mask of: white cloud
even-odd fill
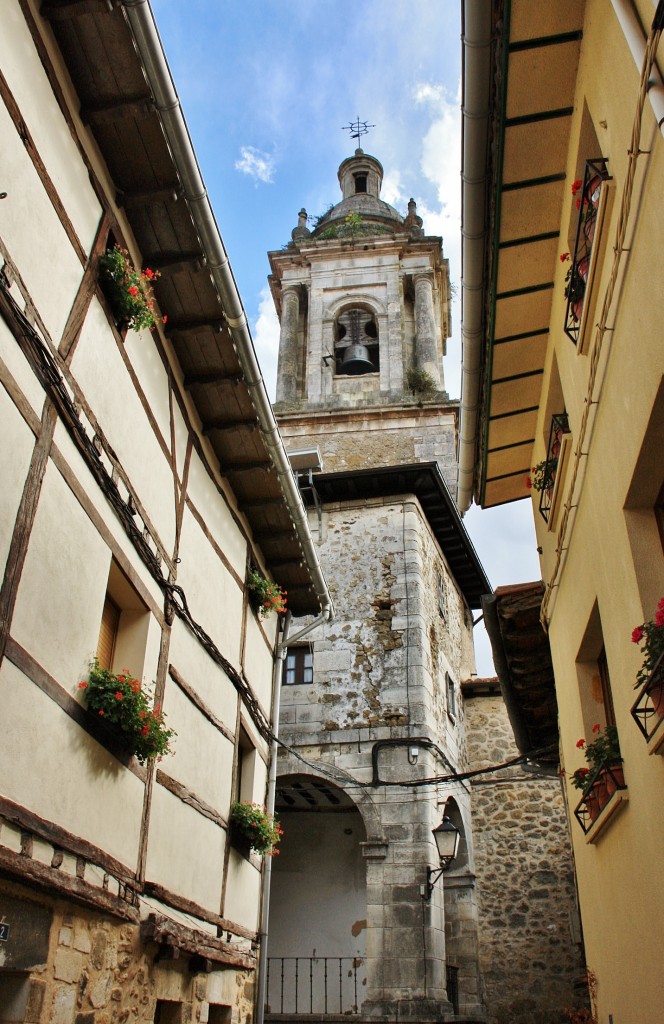
[[[381,199],[393,206],[408,203],[401,183],[401,176],[399,170],[394,169],[389,171],[384,176],[381,189]]]
[[[275,165],[274,158],[268,154],[251,146],[243,146],[241,149],[241,158],[235,162],[235,168],[245,174],[255,179],[264,183],[272,183],[274,175]]]
[[[269,288],[266,286],[260,293],[259,311],[254,326],[254,344],[264,380],[267,393],[270,400],[274,401],[276,393],[276,383],[280,328],[277,315]]]

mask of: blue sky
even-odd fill
[[[405,215],[409,196],[415,198],[427,234],[442,235],[453,283],[458,287],[460,275],[460,0],[261,0],[150,0],[205,181],[249,321],[269,396],[274,397],[278,327],[267,287],[268,251],[288,243],[301,206],[315,216],[340,199],[336,168],[356,147],[342,127],[359,118],[375,125],[361,146],[380,160],[385,170],[382,197]],[[464,521],[494,586],[540,578],[530,505],[524,501],[496,510],[471,509]],[[453,332],[444,366],[446,387],[451,397],[459,397],[461,352],[459,332],[460,309],[457,301],[453,306]],[[478,674],[494,674],[487,639],[476,630]]]

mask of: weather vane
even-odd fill
[[[363,135],[368,133],[375,125],[359,120],[359,114],[355,122],[351,122],[347,125],[343,126],[341,130],[347,130],[351,133],[350,137],[357,140],[359,146],[360,139]]]

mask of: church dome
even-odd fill
[[[383,167],[375,157],[366,154],[358,148],[353,156],[344,160],[339,167],[338,176],[343,199],[321,218],[312,234],[314,238],[325,237],[326,233],[348,223],[346,219],[350,213],[361,217],[362,233],[371,233],[371,228],[375,226],[377,234],[387,230],[391,232],[403,228],[404,218],[391,206],[379,198],[383,177]]]

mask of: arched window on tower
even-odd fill
[[[338,318],[335,329],[335,343],[336,373],[342,375],[360,375],[379,372],[378,326],[373,315],[368,309],[352,308],[344,311]]]

